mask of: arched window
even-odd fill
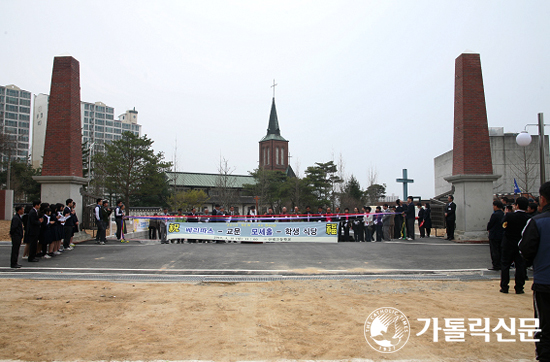
[[[267,154],[267,160],[266,164],[269,165],[270,161],[270,148],[268,147],[266,148]]]
[[[276,153],[275,151],[276,155],[276,165],[279,165],[279,149],[277,146],[275,149]]]

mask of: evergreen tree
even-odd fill
[[[139,204],[141,200],[146,200],[162,192],[168,183],[165,173],[171,168],[170,162],[163,162],[164,156],[162,152],[157,153],[151,148],[153,141],[145,136],[140,137],[130,132],[124,132],[121,139],[105,145],[105,153],[98,153],[93,156],[94,171],[103,181],[103,187],[106,194],[120,195],[128,208],[131,201]]]

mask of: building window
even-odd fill
[[[5,90],[7,91],[6,93],[8,96],[19,97],[19,91],[10,89]]]
[[[20,114],[19,117],[20,120],[30,121],[30,115]]]
[[[20,104],[18,102],[18,99],[16,98],[11,97],[7,96],[6,99],[6,103],[16,105]]]
[[[282,148],[280,149],[281,155],[281,165],[283,165],[284,167],[285,163],[284,150],[284,148]]]

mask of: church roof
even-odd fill
[[[277,140],[289,142],[283,138],[280,134],[280,130],[278,120],[275,103],[275,99],[273,97],[268,127],[266,136],[264,136],[260,142],[271,140]]]
[[[213,188],[218,187],[218,181],[221,176],[218,174],[201,173],[181,172],[166,172],[167,176],[171,185],[179,187]],[[230,188],[244,188],[244,184],[255,184],[254,177],[249,175],[228,175],[228,184],[231,185]]]

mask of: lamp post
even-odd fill
[[[543,119],[543,113],[538,113],[538,124],[527,124],[522,132],[517,135],[516,140],[517,144],[524,147],[528,146],[531,142],[531,137],[526,130],[528,126],[538,126],[539,147],[540,169],[540,185],[545,184],[545,145],[544,136],[545,138],[544,129],[545,125]]]

